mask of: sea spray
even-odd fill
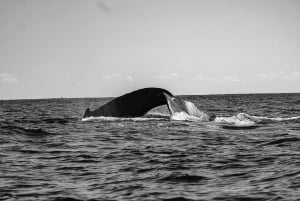
[[[197,117],[202,121],[207,121],[209,120],[209,116],[205,113],[204,112],[199,110],[194,104],[195,103],[193,103],[189,101],[184,101],[186,108],[187,111],[189,115],[196,117]]]

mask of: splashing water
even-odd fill
[[[243,126],[252,126],[258,124],[266,123],[279,122],[295,120],[300,119],[300,116],[283,118],[281,117],[272,118],[268,117],[260,116],[254,116],[244,113],[240,113],[236,115],[231,117],[218,117],[214,120],[216,123],[227,124],[231,124],[233,125],[242,127]]]
[[[171,119],[174,120],[179,120],[198,121],[208,121],[209,118],[208,115],[198,109],[192,102],[183,100],[179,98],[171,97],[169,95],[165,94],[165,95],[167,99],[168,106],[170,110],[171,114]]]
[[[197,108],[192,102],[179,99],[180,98],[171,97],[166,94],[168,105],[170,109],[171,113],[171,120],[188,121],[199,121],[204,122],[209,121],[209,116],[205,113]],[[283,118],[279,117],[273,118],[261,116],[254,116],[244,113],[240,113],[230,117],[216,117],[214,122],[221,125],[230,125],[240,127],[244,127],[255,126],[256,124],[265,123],[278,122],[294,120],[300,119],[300,116]]]
[[[202,111],[199,110],[192,102],[188,101],[184,101],[185,105],[189,115],[196,117],[197,117],[202,121],[208,121],[209,117],[207,114]]]

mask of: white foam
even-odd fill
[[[222,124],[232,125],[237,126],[252,126],[256,124],[254,121],[252,121],[245,119],[240,119],[236,116],[231,116],[233,117],[216,117],[216,120],[215,118],[214,122]]]
[[[171,116],[171,120],[184,121],[201,121],[201,119],[197,117],[190,115],[183,111],[181,112],[176,112]]]
[[[240,113],[236,115],[231,117],[217,117],[214,121],[214,122],[222,124],[229,124],[237,126],[250,126],[254,125],[258,123],[265,123],[278,122],[295,120],[300,119],[300,116],[284,118],[280,117],[272,118],[261,116],[254,116],[244,113]]]
[[[119,118],[111,117],[100,116],[98,117],[90,117],[82,118],[81,121],[88,121],[99,120],[103,120],[112,121],[117,119]]]
[[[277,117],[273,118],[262,116],[255,116],[249,115],[245,113],[241,113],[237,115],[241,117],[242,118],[244,118],[249,119],[256,122],[276,122],[287,121],[300,119],[300,116],[292,117],[287,117],[285,118],[281,117]]]
[[[172,98],[167,95],[166,94],[167,102],[167,103],[169,107],[170,111],[172,115],[173,116],[176,112],[176,111],[171,101],[173,101],[173,98]]]
[[[145,115],[148,116],[152,117],[151,116],[166,118],[171,116],[170,115],[170,114],[163,113],[159,112],[151,112],[153,111],[149,112]]]
[[[270,118],[273,119],[275,121],[287,121],[300,119],[300,116],[295,116],[297,117],[291,117],[283,118],[277,117],[279,118]]]
[[[116,117],[110,117],[101,116],[97,117],[91,117],[83,118],[81,121],[111,121],[144,121],[161,120],[165,120],[165,118],[151,117],[136,117],[132,118]]]
[[[208,121],[209,118],[207,114],[199,110],[192,102],[188,101],[184,101],[186,108],[187,111],[189,115],[196,117],[197,117],[202,121]]]
[[[209,118],[208,115],[198,109],[192,102],[179,99],[174,98],[176,97],[171,97],[167,94],[165,94],[165,95],[167,99],[167,103],[169,107],[171,114],[171,119],[173,120],[192,121],[208,121]]]

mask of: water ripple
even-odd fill
[[[85,108],[101,105],[109,99],[51,99],[39,100],[0,101],[0,200],[15,201],[21,200],[56,201],[87,201],[106,200],[117,201],[121,200],[140,201],[169,201],[224,200],[233,201],[250,200],[295,201],[300,199],[299,191],[300,187],[299,128],[299,119],[281,122],[264,122],[257,127],[246,130],[220,127],[211,122],[205,123],[170,120],[167,116],[152,115],[137,119],[101,119],[83,122],[81,118]],[[218,116],[231,116],[242,112],[256,116],[283,117],[299,116],[299,94],[254,94],[247,95],[184,96],[203,110],[214,113]]]

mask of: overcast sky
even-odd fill
[[[19,0],[0,0],[0,99],[72,97],[89,97],[116,96],[139,88],[152,86],[165,88],[176,94],[252,93],[275,92],[300,92],[300,0],[294,0],[144,0],[88,0]]]

